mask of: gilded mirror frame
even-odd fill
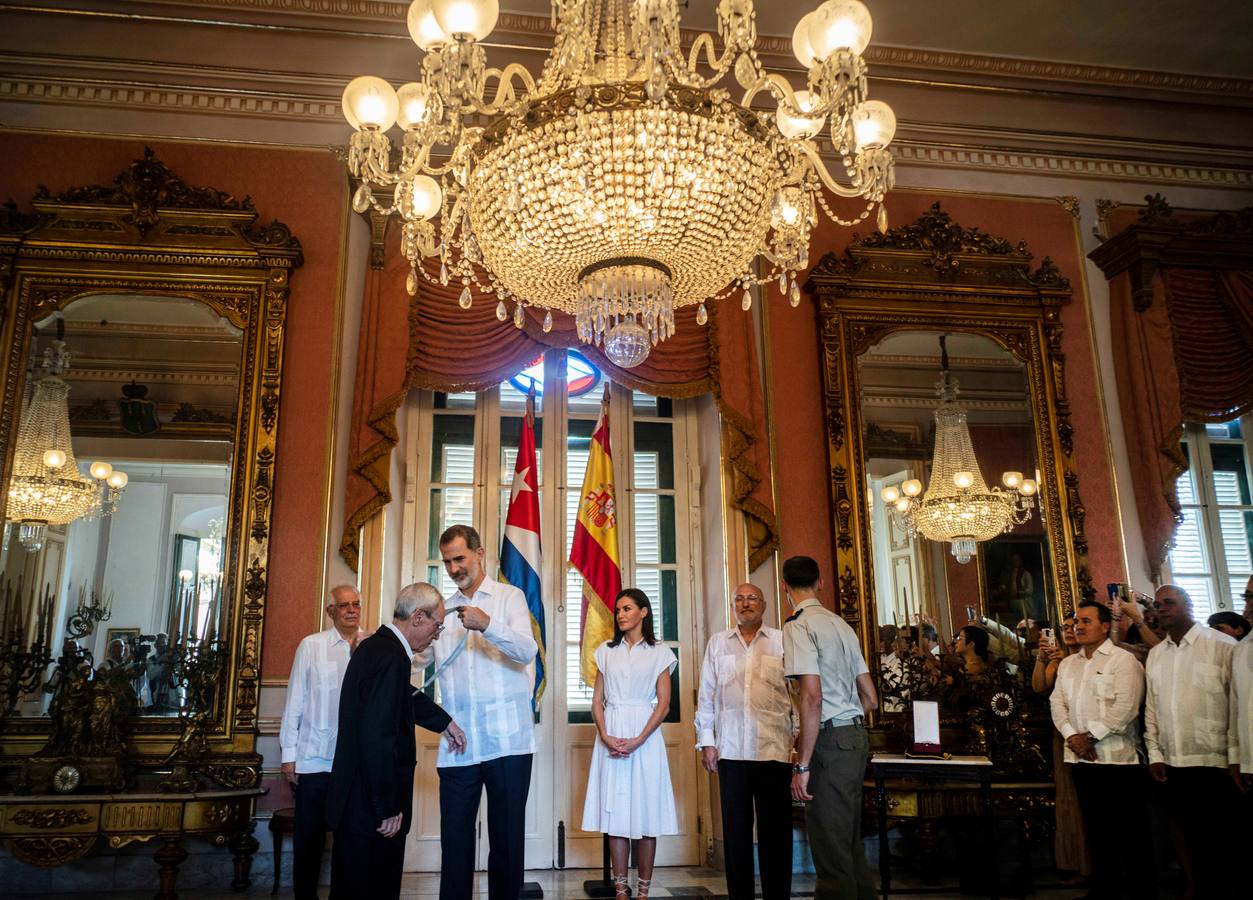
[[[1073,460],[1073,430],[1065,387],[1061,308],[1071,297],[1070,285],[1048,258],[1034,271],[1028,249],[957,224],[936,204],[912,224],[855,240],[841,257],[829,252],[813,270],[807,287],[817,298],[836,558],[835,571],[840,613],[858,633],[867,659],[873,659],[876,615],[866,485],[865,431],[860,405],[858,356],[890,334],[903,331],[976,334],[989,338],[1024,365],[1036,436],[1036,453],[1041,476],[1039,499],[1046,522],[1056,615],[1071,610],[1092,591],[1084,524],[1085,515]]]
[[[282,222],[261,225],[250,197],[238,200],[223,192],[187,184],[148,150],[109,185],[75,187],[55,195],[42,186],[32,200],[34,214],[21,214],[10,205],[0,212],[0,287],[3,291],[3,394],[0,398],[0,447],[5,448],[2,484],[8,484],[33,323],[87,295],[128,293],[183,298],[201,302],[242,331],[243,341],[236,409],[223,592],[227,618],[223,629],[228,638],[225,678],[207,733],[208,753],[200,767],[231,786],[251,786],[260,780],[260,760],[255,751],[260,680],[260,660],[278,431],[285,321],[291,273],[304,262],[299,242]],[[176,748],[183,722],[181,718],[138,717],[130,738],[138,766],[157,764]],[[48,719],[11,717],[0,721],[0,765],[35,753],[49,736]],[[0,490],[0,513],[8,496]]]

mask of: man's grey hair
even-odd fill
[[[360,591],[355,585],[349,584],[340,584],[330,589],[325,605],[329,608],[335,605],[340,594],[348,592],[360,598]]]
[[[433,612],[443,598],[438,589],[431,584],[422,582],[408,585],[399,592],[392,617],[398,621],[406,621],[410,619],[415,611],[422,611],[429,617],[433,617]]]

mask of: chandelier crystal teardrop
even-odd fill
[[[1034,506],[1037,482],[1016,471],[1005,472],[1001,477],[1006,489],[988,487],[979,468],[970,437],[966,409],[957,402],[959,383],[949,370],[945,339],[941,336],[942,379],[935,385],[941,401],[935,412],[936,432],[930,484],[925,488],[920,480],[912,479],[882,489],[881,496],[897,523],[912,538],[919,534],[933,541],[951,543],[951,553],[960,564],[968,563],[975,552],[977,543],[990,540],[1027,522]]]
[[[348,169],[362,184],[352,204],[403,218],[402,247],[414,277],[430,278],[422,259],[439,257],[441,278],[459,277],[504,301],[572,314],[581,340],[599,346],[616,365],[634,366],[674,332],[674,311],[725,297],[740,287],[787,278],[808,267],[808,239],[820,207],[834,218],[821,192],[865,200],[864,209],[847,226],[862,221],[879,205],[878,225],[887,228],[882,202],[894,179],[890,144],[896,119],[885,103],[867,100],[865,49],[871,34],[870,14],[859,0],[828,0],[802,19],[792,39],[797,57],[808,70],[806,90],[795,91],[783,76],[765,71],[756,55],[755,11],[751,0],[719,0],[717,37],[703,32],[683,51],[677,0],[555,0],[555,44],[538,77],[519,64],[488,69],[483,44],[498,18],[498,0],[413,0],[408,11],[408,30],[423,55],[420,79],[395,90],[382,78],[355,78],[343,92],[344,115],[356,130],[349,146]],[[824,127],[844,168],[843,181],[828,171],[817,143]],[[398,156],[386,131],[395,123],[404,131]],[[732,72],[740,92],[717,86]]]

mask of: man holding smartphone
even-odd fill
[[[1089,600],[1078,606],[1074,632],[1081,651],[1061,660],[1050,702],[1053,722],[1065,740],[1065,760],[1072,774],[1090,850],[1093,892],[1088,896],[1104,898],[1151,898],[1156,891],[1148,868],[1127,854],[1120,841],[1141,826],[1147,814],[1143,799],[1143,775],[1137,751],[1139,736],[1138,715],[1145,688],[1145,673],[1133,655],[1110,642],[1111,613],[1108,607]]]

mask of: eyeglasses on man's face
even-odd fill
[[[362,605],[360,601],[349,601],[351,602],[335,603],[334,607],[339,610],[352,609],[360,610]]]

